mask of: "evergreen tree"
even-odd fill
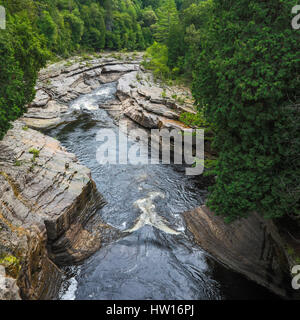
[[[161,7],[157,10],[158,22],[153,26],[154,34],[155,39],[159,42],[166,42],[168,39],[170,31],[172,26],[178,24],[179,20],[178,12],[176,6],[175,1],[173,0],[163,0],[163,3]]]

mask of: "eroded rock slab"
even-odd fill
[[[89,94],[93,90],[106,83],[117,82],[117,96],[121,104],[118,112],[114,112],[114,117],[119,120],[126,117],[138,124],[148,129],[158,128],[161,119],[179,120],[181,113],[186,112],[190,112],[195,113],[190,92],[189,90],[178,87],[169,87],[155,80],[151,72],[145,71],[141,66],[142,58],[142,54],[133,55],[127,54],[112,55],[104,54],[98,58],[90,57],[87,61],[83,61],[81,57],[75,57],[64,62],[60,62],[49,66],[41,71],[37,85],[37,94],[35,99],[22,119],[29,127],[36,129],[45,129],[55,127],[66,121],[65,114],[72,111],[69,107],[69,103],[73,100],[84,94]],[[180,97],[181,103],[178,102]]]
[[[259,214],[254,213],[247,217],[229,224],[224,222],[224,218],[215,215],[204,206],[183,214],[189,230],[193,235],[197,243],[219,261],[234,270],[244,275],[248,278],[269,289],[278,295],[285,297],[292,295],[289,265],[282,241],[275,226],[271,221],[263,219]]]
[[[1,156],[0,162],[0,257],[12,255],[21,267],[15,276],[21,291],[22,299],[47,299],[54,298],[60,283],[61,273],[57,265],[75,263],[84,259],[99,249],[103,241],[103,235],[112,237],[118,233],[114,229],[95,218],[95,212],[105,204],[104,200],[98,192],[92,179],[90,170],[79,163],[74,155],[66,151],[57,140],[30,129],[24,129],[24,124],[18,120],[0,143]],[[89,223],[93,219],[92,228]]]

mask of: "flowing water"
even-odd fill
[[[61,289],[60,299],[168,299],[262,299],[275,298],[268,291],[218,264],[205,252],[195,245],[191,237],[186,230],[181,214],[204,203],[206,191],[201,189],[198,178],[188,177],[182,167],[168,165],[100,165],[96,159],[96,150],[102,144],[95,139],[100,129],[106,128],[118,133],[118,127],[105,110],[98,107],[114,98],[116,90],[116,83],[101,86],[91,94],[85,95],[74,101],[71,106],[76,113],[74,120],[47,133],[57,138],[71,152],[75,153],[82,164],[90,168],[98,189],[106,199],[107,205],[98,212],[103,221],[123,231],[131,231],[126,237],[103,247],[95,254],[80,265],[66,268],[67,277]]]

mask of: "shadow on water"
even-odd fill
[[[140,207],[133,205],[137,201],[148,198],[150,193],[157,192],[163,194],[146,207],[146,221],[148,211],[154,210],[155,216],[151,221],[161,217],[167,226],[178,232],[178,235],[165,233],[162,228],[145,223],[126,237],[105,246],[79,266],[66,267],[66,279],[61,290],[61,299],[165,299],[199,300],[204,299],[271,299],[276,297],[261,287],[217,263],[195,244],[186,231],[181,214],[204,203],[206,190],[200,188],[199,180],[185,175],[184,171],[177,167],[170,165],[100,165],[96,159],[96,152],[101,143],[96,141],[97,132],[103,128],[109,128],[118,133],[118,127],[104,109],[95,108],[96,104],[106,103],[115,96],[116,84],[112,83],[103,86],[91,94],[83,96],[71,103],[77,113],[72,121],[46,133],[56,138],[85,165],[91,169],[93,178],[99,190],[105,197],[107,205],[98,212],[105,222],[123,231],[133,227],[141,213]]]

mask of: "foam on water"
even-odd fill
[[[116,91],[116,87],[110,84],[106,85],[104,85],[92,92],[92,93],[84,95],[80,97],[73,102],[70,105],[72,109],[77,110],[84,110],[93,111],[98,110],[101,103],[105,103],[108,99],[112,99],[115,95]]]

